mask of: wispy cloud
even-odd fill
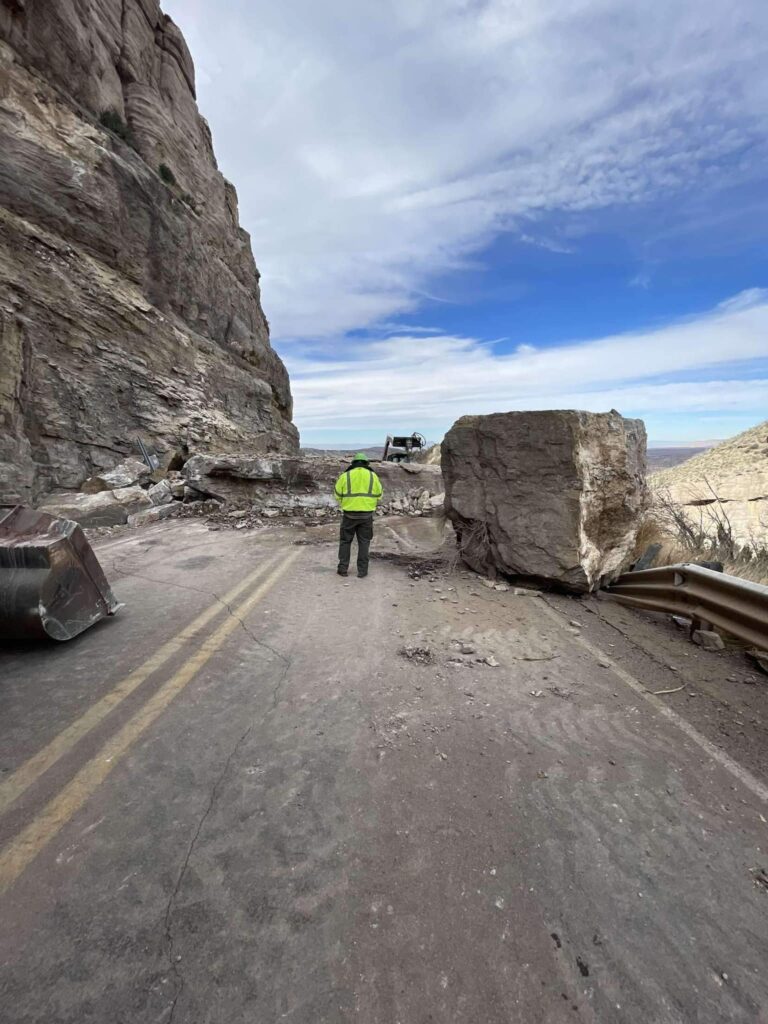
[[[598,411],[617,408],[625,414],[646,416],[651,432],[662,437],[674,413],[705,413],[713,409],[760,418],[768,404],[768,291],[754,289],[737,296],[700,317],[683,320],[649,332],[617,335],[539,351],[523,343],[511,354],[497,354],[492,346],[468,337],[399,335],[374,341],[362,348],[337,349],[334,359],[317,359],[310,345],[288,357],[300,430],[318,433],[332,424],[357,436],[373,436],[388,424],[408,426],[416,417],[418,429],[439,437],[458,415],[518,409],[578,407]]]
[[[765,73],[768,6],[761,0],[670,0],[663,4],[639,5],[618,0],[386,0],[375,4],[344,0],[232,1],[214,6],[199,0],[166,0],[164,5],[186,31],[198,65],[201,107],[213,123],[216,146],[225,171],[238,185],[243,223],[252,231],[255,255],[262,270],[265,306],[277,338],[333,336],[406,313],[439,291],[431,285],[437,275],[459,267],[503,230],[530,243],[568,251],[551,230],[551,214],[595,211],[697,188],[703,197],[724,184],[753,178],[764,170],[768,90]],[[550,228],[540,237],[536,221],[546,214]]]

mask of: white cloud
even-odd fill
[[[580,408],[601,411],[617,407],[623,414],[646,416],[655,435],[679,413],[688,413],[692,422],[714,409],[759,418],[768,406],[768,367],[763,363],[763,377],[744,378],[744,366],[759,359],[768,360],[768,293],[757,289],[743,293],[702,316],[661,327],[654,331],[613,336],[539,351],[523,344],[512,353],[497,355],[492,346],[470,338],[443,336],[400,336],[383,338],[362,346],[349,345],[341,357],[338,343],[326,358],[310,345],[288,357],[299,429],[319,436],[330,429],[343,430],[351,437],[374,437],[388,429],[417,429],[438,438],[459,415],[519,409]]]
[[[276,337],[326,337],[374,323],[417,306],[435,274],[458,267],[500,231],[515,228],[517,238],[566,251],[569,247],[536,229],[538,215],[626,204],[682,189],[706,192],[727,180],[737,182],[761,169],[768,104],[765,41],[768,37],[768,6],[761,0],[678,0],[642,5],[622,0],[385,0],[375,3],[352,0],[236,0],[214,5],[198,0],[166,0],[164,5],[185,30],[197,63],[201,108],[211,121],[222,169],[238,184],[243,224],[252,232],[254,252],[263,274],[263,301]]]

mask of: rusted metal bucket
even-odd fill
[[[19,505],[9,509],[0,508],[0,639],[26,639],[49,638],[59,641],[70,640],[104,617],[115,613],[120,606],[113,594],[102,569],[80,526],[72,521]]]

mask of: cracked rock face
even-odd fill
[[[161,454],[179,449],[293,453],[297,448],[288,376],[270,344],[249,237],[239,226],[235,188],[218,172],[207,124],[196,109],[194,67],[180,31],[153,0],[68,0],[46,5],[0,0],[0,498],[32,498],[56,488],[74,488],[134,452],[136,435],[156,445]]]
[[[479,572],[533,577],[575,591],[590,591],[620,571],[634,546],[641,513],[648,503],[645,479],[646,437],[643,421],[623,418],[617,413],[597,414],[569,411],[515,412],[463,417],[449,431],[442,444],[442,467],[445,486],[445,509],[454,526],[463,560]]]

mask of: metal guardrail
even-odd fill
[[[678,614],[710,624],[762,650],[768,650],[768,587],[688,563],[684,563],[622,574],[606,591],[623,602],[635,607]]]

